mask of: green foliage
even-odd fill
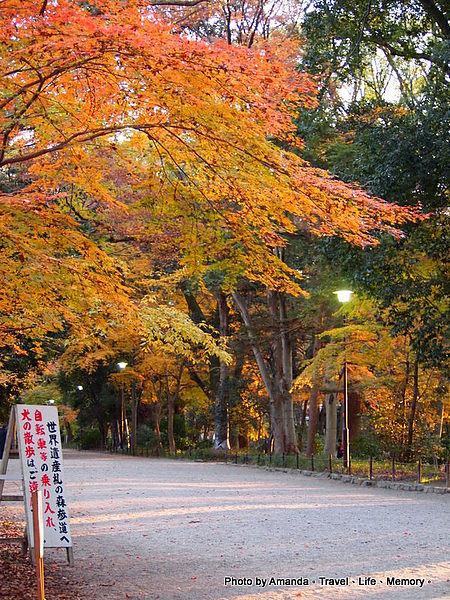
[[[63,399],[62,393],[60,387],[54,382],[47,383],[43,383],[23,392],[21,396],[21,401],[25,404],[49,404],[51,400],[56,404],[61,404]]]
[[[75,436],[74,440],[82,450],[93,450],[101,448],[101,435],[100,431],[96,428],[91,428],[93,429],[80,430],[76,436]]]
[[[214,336],[213,331],[204,324],[195,324],[188,315],[174,308],[153,306],[151,301],[144,304],[141,313],[145,325],[145,348],[150,352],[170,352],[177,356],[187,358],[194,363],[203,362],[214,355],[230,365],[231,357],[225,348],[223,343]]]
[[[448,203],[448,183],[450,176],[450,149],[448,133],[450,129],[450,111],[444,99],[437,105],[425,102],[416,108],[406,110],[392,104],[361,100],[349,106],[345,121],[341,124],[343,137],[330,146],[327,152],[328,162],[332,164],[334,172],[345,180],[358,181],[366,185],[372,193],[388,200],[408,204],[416,204],[420,201],[425,209],[436,211],[446,207]]]
[[[305,18],[306,47],[305,64],[324,76],[319,106],[311,113],[300,112],[298,123],[299,130],[306,142],[305,155],[319,166],[327,168],[345,181],[356,181],[378,196],[407,205],[421,204],[431,214],[426,222],[405,226],[405,238],[395,240],[381,235],[379,247],[359,249],[338,240],[326,240],[318,246],[326,264],[337,266],[356,292],[373,297],[384,310],[383,319],[394,335],[408,335],[422,364],[443,369],[448,368],[448,264],[446,260],[449,245],[448,188],[450,162],[448,90],[449,24],[443,2],[425,3],[418,1],[396,0],[354,3],[347,0],[316,0]],[[390,88],[381,83],[382,77],[392,77]],[[348,99],[350,82],[353,87],[352,101]],[[393,88],[397,88],[397,98],[393,100]]]
[[[351,440],[350,443],[351,456],[357,458],[368,458],[371,456],[374,458],[381,458],[383,453],[380,441],[372,432],[364,432],[359,436]]]
[[[190,445],[186,430],[186,423],[185,418],[183,414],[175,414],[173,424],[175,444],[177,449],[183,450],[187,449]],[[161,421],[160,427],[161,431],[161,438],[162,444],[166,449],[168,446],[168,420],[165,416]]]
[[[442,79],[448,67],[448,39],[450,30],[444,2],[425,3],[418,0],[364,0],[358,3],[351,0],[314,0],[312,8],[307,12],[303,23],[303,27],[307,41],[307,51],[304,63],[317,72],[327,71],[338,74],[341,79],[350,80],[359,76],[370,65],[370,61],[379,50],[390,57],[403,60],[426,61],[431,64],[430,71],[434,78]],[[429,6],[434,6],[434,12]]]
[[[137,439],[137,445],[144,448],[147,448],[152,451],[156,450],[158,447],[158,440],[155,432],[153,428],[148,424],[143,424],[138,427],[136,439]]]
[[[317,433],[315,434],[314,445],[314,453],[315,455],[319,455],[323,453],[324,449],[324,441],[322,437]]]

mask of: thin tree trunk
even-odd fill
[[[222,450],[230,450],[229,431],[229,411],[228,407],[229,403],[230,383],[229,366],[221,359],[219,365],[219,381],[216,392],[215,399],[215,420],[214,424],[215,430],[215,435],[214,448]],[[217,302],[220,326],[219,332],[222,337],[227,337],[229,334],[229,309],[226,297],[224,293],[220,292],[218,296]]]
[[[411,456],[412,444],[413,442],[414,424],[417,406],[418,395],[419,389],[419,364],[417,356],[414,363],[413,386],[412,401],[411,406],[408,427],[407,451],[409,456]]]
[[[73,436],[71,424],[69,421],[66,421],[65,424],[67,439],[67,444],[69,444],[72,442]]]
[[[155,431],[157,439],[157,448],[158,456],[161,446],[161,435],[160,426],[161,414],[160,405],[155,412]]]
[[[107,427],[104,420],[103,416],[97,418],[98,423],[101,436],[101,444],[100,449],[103,451],[106,447],[106,441]]]
[[[137,402],[136,387],[133,381],[131,392],[131,451],[133,455],[137,455]]]
[[[289,443],[286,426],[289,418],[286,414],[285,407],[286,383],[284,379],[283,364],[283,352],[281,331],[279,317],[279,305],[277,299],[276,293],[267,288],[267,299],[269,311],[271,318],[271,342],[273,362],[273,370],[272,385],[276,399],[276,406],[280,406],[280,417],[282,420],[282,436],[281,453],[289,452]],[[277,447],[277,441],[275,437],[275,447]]]
[[[324,449],[327,455],[331,454],[334,456],[336,452],[337,438],[337,398],[335,393],[327,393],[325,401],[326,415],[326,421],[325,444]]]
[[[174,394],[170,394],[169,379],[166,368],[165,381],[166,392],[168,415],[168,437],[169,453],[174,454],[176,450],[174,435],[174,422],[175,402],[175,398]]]
[[[281,389],[283,397],[285,434],[286,440],[286,451],[289,453],[298,453],[297,439],[295,427],[294,409],[291,391],[293,379],[293,359],[292,342],[288,326],[287,317],[286,294],[278,291],[277,296],[279,308],[279,326],[281,342],[282,360],[282,368]]]
[[[119,437],[119,433],[117,420],[114,416],[110,418],[111,441],[112,449],[114,450],[119,447],[120,442]]]
[[[232,418],[233,414],[233,408],[239,405],[241,400],[242,374],[245,361],[245,355],[242,348],[236,348],[235,359],[235,364],[233,372],[229,379],[229,389],[228,404],[229,416],[228,420],[229,424],[229,430],[228,434],[230,442],[230,446],[238,446],[238,437],[239,433],[235,429],[235,425]]]
[[[233,292],[232,297],[238,309],[242,319],[245,325],[259,371],[268,394],[270,405],[271,421],[273,430],[274,442],[274,452],[280,454],[285,452],[285,436],[283,406],[283,399],[279,392],[274,385],[270,374],[259,347],[254,333],[250,316],[248,309],[244,300],[237,292]]]
[[[156,384],[153,380],[152,385],[154,390],[157,401],[154,406],[153,412],[155,424],[155,431],[157,439],[157,454],[159,457],[161,446],[162,446],[161,441],[161,437],[160,424],[161,418],[162,404],[161,395],[162,397],[161,382],[159,385],[159,392]]]
[[[317,430],[318,408],[319,385],[316,381],[312,387],[310,392],[309,399],[308,421],[307,440],[307,447],[306,452],[307,456],[312,456],[315,452],[315,437]]]
[[[319,390],[319,383],[315,381],[310,392],[308,416],[309,416],[307,438],[307,448],[306,452],[308,456],[312,456],[314,454],[315,444],[315,437],[317,430],[318,404]],[[314,338],[313,349],[313,357],[315,357],[320,347],[320,340],[317,334]]]
[[[306,417],[308,409],[308,400],[305,400],[303,403],[301,415],[300,424],[298,435],[299,443],[299,450],[301,451],[303,447],[303,442],[306,425]]]
[[[174,426],[175,404],[178,398],[180,390],[182,375],[186,364],[182,362],[177,373],[175,381],[175,388],[173,392],[170,392],[169,377],[166,370],[166,390],[168,406],[168,432],[169,452],[173,454],[176,452],[176,444],[174,436]]]
[[[175,403],[175,399],[174,395],[169,393],[167,398],[168,406],[168,435],[169,453],[174,454],[176,450],[174,435],[174,419]]]
[[[443,437],[444,425],[445,405],[443,399],[441,402],[441,412],[439,428],[439,439],[441,440]]]
[[[401,390],[401,420],[402,418],[401,427],[401,445],[403,446],[405,442],[405,437],[407,424],[406,415],[406,394],[409,383],[410,367],[409,353],[408,344],[408,339],[405,335],[405,350],[406,354],[405,361],[405,374],[404,379]]]

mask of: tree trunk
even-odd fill
[[[121,397],[120,420],[120,446],[122,451],[126,445],[126,430],[125,409],[124,390],[124,386],[122,382],[121,389]]]
[[[314,454],[315,444],[315,437],[317,430],[318,404],[319,388],[319,383],[315,380],[312,387],[309,398],[309,406],[308,415],[309,419],[308,423],[307,442],[307,448],[306,452],[308,456],[312,456]],[[314,337],[313,348],[313,357],[315,357],[320,347],[320,340],[317,335]]]
[[[97,420],[99,428],[100,434],[101,434],[100,449],[101,450],[103,451],[106,447],[106,439],[107,427],[104,420],[103,415],[99,415],[101,416],[97,416]]]
[[[413,441],[414,425],[418,397],[419,387],[419,363],[417,357],[416,358],[414,364],[413,386],[413,390],[411,407],[408,425],[408,429],[407,450],[408,456],[411,456],[412,445]]]
[[[152,385],[154,390],[157,401],[153,406],[153,414],[155,425],[155,431],[157,439],[157,454],[159,457],[161,446],[161,435],[160,426],[162,407],[162,387],[159,381],[159,389],[154,381],[152,381]]]
[[[215,401],[215,420],[214,424],[215,430],[215,438],[214,445],[215,449],[226,450],[230,450],[229,431],[229,410],[230,378],[228,365],[222,360],[219,361],[219,382],[216,390]],[[220,292],[218,296],[217,302],[220,326],[219,332],[222,337],[227,337],[229,334],[229,309],[226,297],[224,293]]]
[[[351,441],[355,439],[360,435],[361,431],[361,394],[354,390],[349,390],[348,393],[349,417],[349,433]]]
[[[176,450],[174,435],[174,421],[175,403],[175,399],[174,395],[169,393],[167,401],[168,401],[168,435],[169,453],[174,454]]]
[[[285,434],[285,423],[284,412],[283,397],[278,393],[274,393],[273,397],[269,397],[270,401],[270,406],[272,429],[274,444],[274,452],[277,454],[282,454],[287,452],[287,446]]]
[[[284,293],[274,292],[268,289],[267,292],[267,298],[269,310],[271,316],[272,336],[272,341],[271,343],[274,367],[273,372],[273,386],[281,404],[281,414],[283,421],[283,435],[282,452],[290,453],[294,453],[298,452],[296,436],[292,396],[290,391],[292,386],[292,350],[290,338],[286,324],[286,298]],[[275,439],[275,447],[278,443]]]
[[[131,398],[131,451],[133,455],[137,455],[137,402],[136,387],[134,382],[132,383]]]
[[[238,446],[239,442],[238,438],[239,432],[239,423],[233,419],[234,414],[233,409],[240,404],[241,400],[242,378],[242,374],[245,361],[245,356],[242,346],[236,348],[235,359],[235,364],[233,372],[229,379],[229,395],[228,400],[229,420],[229,431],[230,447]]]
[[[166,371],[166,391],[168,406],[168,432],[169,452],[174,455],[176,451],[176,445],[174,435],[174,426],[175,404],[179,396],[182,376],[185,366],[184,360],[180,366],[175,379],[175,388],[173,392],[170,392],[169,377]]]
[[[294,409],[291,391],[293,379],[293,354],[291,337],[288,328],[287,317],[286,294],[283,292],[278,292],[276,296],[278,300],[279,308],[279,332],[281,340],[282,362],[282,377],[280,383],[283,397],[284,413],[284,419],[286,442],[286,451],[289,453],[298,453],[297,439],[295,427]]]
[[[325,400],[326,420],[325,445],[324,450],[327,455],[332,454],[333,456],[336,454],[337,436],[337,396],[333,393],[328,393]]]
[[[408,344],[408,339],[405,335],[405,374],[403,383],[401,389],[401,416],[400,414],[401,422],[401,445],[403,446],[405,442],[406,432],[407,427],[406,410],[406,394],[409,383],[410,369],[409,351]]]
[[[112,450],[114,450],[119,447],[120,443],[119,436],[119,432],[117,420],[115,417],[111,417],[110,420],[111,442]]]
[[[310,392],[309,399],[308,421],[307,440],[307,447],[306,452],[307,456],[311,457],[315,452],[315,437],[317,430],[318,406],[319,387],[318,383],[314,383]]]
[[[159,406],[158,408],[155,412],[155,431],[157,439],[157,452],[159,456],[159,454],[161,446],[161,433],[160,428],[161,412]]]
[[[214,405],[214,443],[216,448],[230,449],[229,405],[230,395],[230,380],[229,369],[225,362],[219,360],[216,356],[211,356],[209,363],[209,381],[203,380],[191,365],[189,369],[191,376]],[[229,336],[229,310],[226,295],[220,290],[217,294],[217,308],[214,326],[220,330],[221,335]],[[197,324],[207,323],[206,317],[188,285],[182,283],[181,288],[188,306],[190,318]]]
[[[303,446],[303,442],[306,425],[306,417],[308,409],[308,400],[305,400],[303,403],[301,414],[299,430],[298,435],[299,443],[299,447],[300,451],[302,450]]]
[[[100,445],[100,449],[103,450],[106,448],[107,427],[107,420],[106,415],[103,409],[101,404],[100,399],[94,391],[91,392],[95,408],[95,415],[98,425],[99,431],[101,436]]]
[[[275,453],[282,454],[286,450],[283,399],[279,390],[275,387],[273,381],[258,344],[254,333],[250,316],[248,309],[244,300],[237,292],[233,292],[232,296],[245,325],[259,371],[268,394],[270,405],[271,422],[273,431],[274,441],[274,449]]]
[[[65,443],[69,444],[72,442],[73,436],[71,424],[69,421],[66,421],[65,424],[65,428],[66,430],[67,442]]]
[[[317,433],[319,433],[319,435],[324,435],[325,433],[326,419],[326,411],[325,406],[323,403],[319,404],[318,416],[317,429]]]

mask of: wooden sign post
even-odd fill
[[[32,492],[33,529],[34,544],[34,554],[37,582],[38,600],[45,600],[44,585],[44,566],[43,562],[44,548],[44,536],[43,525],[42,502],[42,491],[40,490]]]

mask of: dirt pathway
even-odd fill
[[[442,599],[450,597],[449,526],[450,495],[423,494],[347,486],[342,483],[231,465],[174,461],[70,452],[65,462],[77,574],[80,584],[79,595],[87,600],[139,599],[164,600],[215,600],[237,598],[241,600],[340,599],[350,600],[364,598],[370,600]],[[63,555],[50,551],[47,561],[63,563]],[[18,509],[8,508],[12,516],[21,514]],[[345,579],[340,583],[329,579]]]

